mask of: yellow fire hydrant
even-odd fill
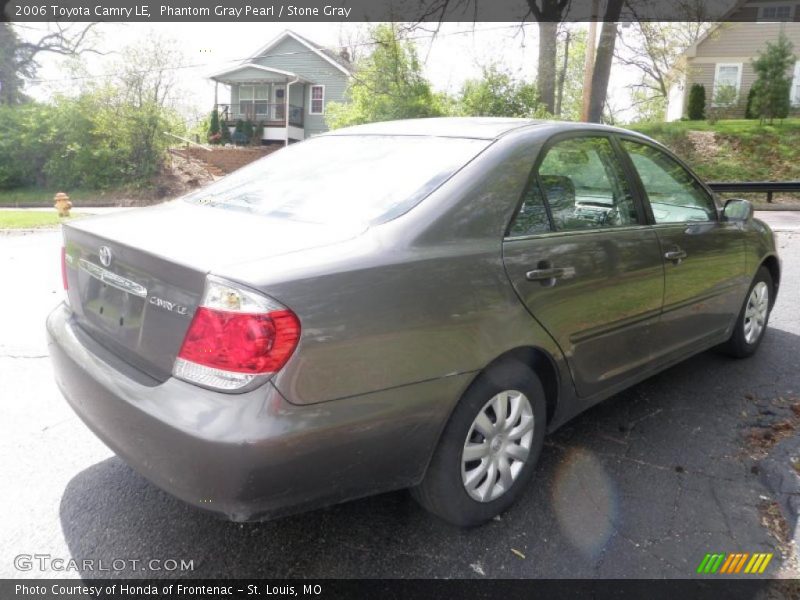
[[[69,217],[70,211],[72,204],[67,194],[63,192],[58,192],[54,197],[55,202],[54,206],[58,212],[59,217]]]

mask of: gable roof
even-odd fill
[[[679,58],[695,58],[698,47],[722,27],[731,21],[728,19],[752,1],[750,0],[736,0],[733,6],[723,14],[721,18],[710,27],[691,45],[682,53]]]
[[[249,60],[253,60],[264,55],[281,42],[288,37],[298,42],[328,62],[346,75],[352,75],[352,65],[331,51],[289,30],[286,30],[257,51]]]
[[[279,75],[286,78],[294,78],[302,82],[307,83],[307,80],[292,72],[284,70],[253,63],[242,63],[232,68],[213,74],[209,77],[213,80],[221,80],[243,70],[252,69],[265,72],[265,73],[270,74]]]

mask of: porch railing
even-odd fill
[[[254,123],[261,123],[272,126],[284,126],[286,119],[286,113],[287,105],[283,103],[271,103],[256,101],[247,101],[236,104],[217,104],[217,108],[221,121],[232,124],[239,120],[248,120]],[[303,127],[303,107],[288,105],[289,125]]]

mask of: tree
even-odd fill
[[[663,118],[671,85],[685,75],[685,64],[680,59],[684,51],[709,30],[710,23],[689,20],[685,22],[663,23],[642,21],[631,23],[627,29],[623,29],[618,38],[618,46],[615,51],[615,59],[619,65],[639,71],[639,81],[631,86],[631,93],[637,92],[634,99],[640,112],[647,112],[657,118]]]
[[[584,71],[584,60],[587,42],[587,34],[585,30],[562,26],[563,30],[559,35],[563,41],[560,41],[557,51],[558,62],[560,66],[557,76],[556,104],[554,114],[556,118],[575,121],[580,120],[581,112]],[[567,36],[569,36],[569,44],[567,44]]]
[[[538,23],[538,56],[537,81],[538,99],[548,113],[554,114],[555,110],[556,82],[556,61],[558,25],[568,10],[571,0],[526,0],[530,12]]]
[[[600,122],[603,114],[603,109],[605,105],[612,63],[617,35],[617,22],[620,16],[624,0],[608,0],[602,28],[597,48],[592,79],[588,116],[588,122]]]
[[[530,117],[536,115],[537,111],[538,101],[535,85],[516,79],[506,71],[502,70],[495,64],[483,68],[481,78],[469,80],[464,83],[460,95],[458,113],[469,116],[485,116]]]
[[[702,120],[705,118],[706,100],[706,88],[701,84],[693,84],[690,89],[687,108],[687,115],[690,120]]]
[[[424,77],[414,44],[403,37],[395,23],[378,25],[371,29],[370,34],[374,48],[372,52],[358,61],[355,73],[346,92],[349,103],[329,103],[326,109],[326,120],[331,129],[363,123],[396,119],[437,116],[444,113],[441,98],[434,93],[429,82]]]
[[[21,39],[13,25],[7,22],[0,22],[0,104],[13,105],[28,100],[23,91],[25,79],[34,78],[39,66],[38,60],[41,54],[48,53],[66,56],[77,56],[85,52],[102,53],[92,47],[93,39],[93,29],[96,23],[91,23],[87,25],[54,23],[48,24],[48,30],[35,41]]]
[[[762,120],[768,120],[771,124],[775,118],[782,119],[788,115],[790,104],[791,79],[788,73],[795,63],[795,57],[792,52],[793,46],[782,32],[776,43],[768,42],[765,49],[751,63],[756,75],[756,80],[753,85],[752,112]]]

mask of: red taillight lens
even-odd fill
[[[284,366],[296,348],[300,337],[300,322],[295,313],[273,299],[258,291],[209,275],[202,300],[195,313],[173,367],[173,375],[180,379],[212,389],[229,392],[244,391],[261,383]]]
[[[61,271],[63,287],[64,290],[68,290],[67,266],[66,259],[66,249],[62,245],[61,252]]]
[[[300,332],[300,324],[295,314],[289,310],[277,310],[262,314],[238,313],[201,307],[197,310],[187,333],[178,357],[187,361],[208,367],[225,371],[252,374],[275,373],[286,363],[297,345]]]

